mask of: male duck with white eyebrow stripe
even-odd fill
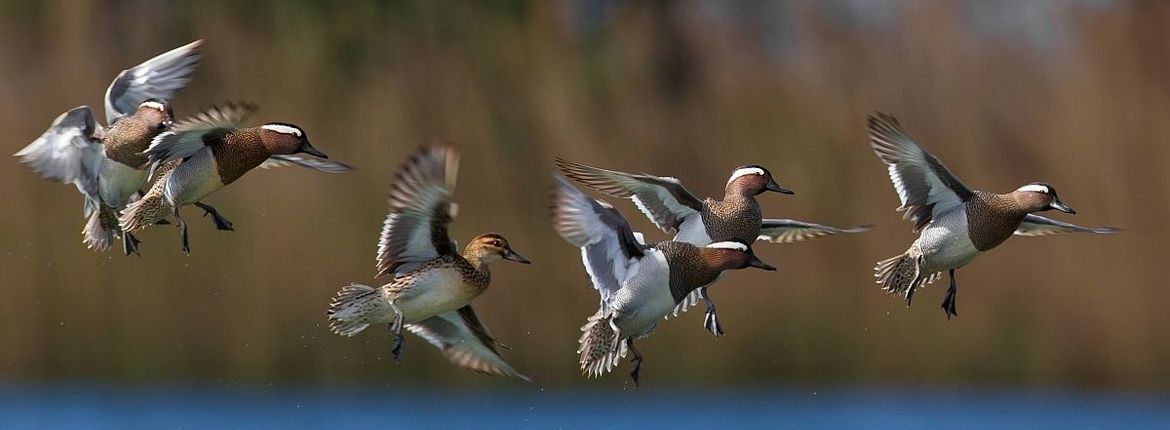
[[[630,199],[658,227],[668,234],[675,234],[673,240],[703,246],[712,243],[712,238],[730,238],[750,243],[760,240],[776,243],[789,243],[841,233],[855,233],[869,230],[869,225],[844,229],[789,219],[763,219],[761,209],[754,196],[770,191],[785,194],[794,194],[791,190],[781,187],[766,168],[758,165],[741,166],[733,171],[725,186],[725,195],[721,200],[707,199],[701,200],[688,191],[677,178],[618,172],[571,162],[556,157],[555,163],[566,176],[597,191],[616,197]],[[692,307],[701,299],[705,301],[707,308],[703,326],[715,336],[724,334],[713,303],[705,286],[690,294],[671,315],[676,316]]]
[[[233,230],[232,224],[209,205],[202,203],[202,199],[238,179],[247,172],[257,167],[263,168],[293,164],[328,173],[343,173],[352,170],[348,165],[324,160],[299,157],[291,154],[304,153],[327,159],[327,156],[313,147],[302,129],[292,124],[273,122],[258,127],[240,128],[241,123],[258,108],[250,103],[229,103],[221,107],[213,107],[175,125],[173,130],[158,136],[144,153],[152,163],[151,174],[159,178],[143,198],[127,207],[122,213],[121,224],[126,231],[134,231],[155,223],[173,213],[178,221],[184,253],[190,253],[187,225],[178,212],[182,206],[193,204],[206,211],[205,215],[211,215],[219,230]]]
[[[950,284],[942,306],[948,318],[957,315],[955,270],[964,266],[983,253],[994,248],[1013,235],[1038,236],[1074,232],[1109,234],[1118,231],[1112,227],[1087,228],[1042,217],[1032,213],[1054,209],[1075,215],[1073,209],[1061,201],[1053,187],[1047,183],[1036,182],[1022,186],[1010,193],[1000,194],[970,189],[949,171],[940,161],[911,139],[893,116],[877,113],[868,117],[869,141],[878,158],[888,166],[888,173],[902,203],[899,211],[906,210],[905,217],[914,222],[914,232],[921,234],[905,253],[876,263],[875,276],[887,292],[904,294],[909,307],[916,289],[937,280],[945,270],[950,276]]]

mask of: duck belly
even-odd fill
[[[940,215],[924,228],[915,244],[923,254],[926,268],[930,272],[940,272],[961,267],[969,263],[982,252],[976,248],[970,237],[965,209],[961,205],[956,209]]]
[[[462,272],[456,268],[436,268],[402,276],[396,282],[410,283],[394,301],[395,305],[403,312],[405,321],[409,323],[419,322],[438,314],[456,310],[468,304],[477,294],[478,289],[465,283]]]
[[[646,251],[646,256],[630,267],[629,275],[613,298],[612,306],[615,323],[621,331],[622,338],[644,336],[651,333],[659,321],[672,312],[676,304],[669,287],[669,268],[664,254],[660,251],[653,249]]]
[[[116,209],[124,208],[129,202],[130,197],[145,185],[147,171],[134,168],[116,161],[108,159],[101,163],[99,177],[99,192],[102,199],[105,203]]]
[[[219,176],[212,152],[209,148],[205,148],[182,162],[171,173],[167,181],[165,194],[167,199],[173,206],[178,207],[195,203],[225,186]]]

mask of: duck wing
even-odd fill
[[[422,148],[409,159],[398,172],[389,196],[390,210],[385,220],[378,243],[377,264],[377,276],[409,271],[422,263],[444,255],[457,255],[456,245],[448,236],[448,225],[455,216],[456,206],[452,201],[460,156],[458,150],[448,143],[437,142]]]
[[[912,220],[915,224],[914,232],[921,230],[936,216],[960,205],[972,196],[973,192],[954,175],[940,161],[911,139],[894,117],[880,112],[868,117],[868,125],[870,145],[881,161],[888,165],[888,172],[902,203],[899,211],[906,210],[905,218]]]
[[[1080,226],[1032,214],[1028,214],[1013,234],[1021,236],[1045,236],[1064,233],[1079,233],[1112,234],[1121,230],[1113,227],[1098,227],[1092,228]]]
[[[700,213],[704,207],[703,201],[696,197],[682,185],[678,179],[671,177],[661,177],[643,174],[633,174],[603,169],[556,158],[554,162],[566,176],[597,191],[613,196],[632,200],[641,211],[658,227],[668,234],[675,234],[684,220]]]
[[[520,373],[507,363],[500,354],[498,348],[505,347],[494,339],[479,319],[472,307],[468,305],[456,311],[445,312],[419,322],[407,325],[407,329],[438,348],[449,361],[461,367],[484,374],[508,376],[531,382],[530,378]]]
[[[619,290],[632,262],[644,256],[645,245],[640,242],[625,218],[609,204],[591,198],[576,188],[562,176],[556,174],[557,185],[553,207],[553,227],[569,243],[580,248],[584,265],[594,287],[600,294],[603,308],[607,308],[614,293]]]
[[[353,171],[353,167],[343,163],[315,158],[303,157],[295,155],[281,155],[273,155],[266,160],[258,167],[266,169],[288,166],[299,166],[326,173],[347,173]]]
[[[106,124],[112,124],[126,114],[134,112],[141,103],[151,98],[169,100],[190,81],[190,76],[198,65],[202,55],[201,51],[202,39],[190,43],[154,57],[134,67],[120,72],[107,89],[105,96]]]
[[[95,121],[92,110],[87,106],[80,106],[58,116],[44,133],[30,144],[14,154],[20,162],[47,180],[69,184],[75,184],[79,191],[87,197],[87,210],[99,200],[99,192],[98,181],[101,164],[104,160],[104,149],[101,142],[104,131]]]
[[[870,229],[873,225],[863,225],[847,228],[840,228],[790,219],[763,219],[761,233],[757,240],[775,243],[790,243],[823,237],[836,234],[865,232]]]

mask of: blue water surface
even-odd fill
[[[429,390],[200,387],[126,387],[98,385],[40,385],[0,384],[0,429],[198,429],[239,428],[266,429],[337,428],[442,428],[600,429],[619,428],[662,429],[786,428],[947,429],[1170,429],[1170,398],[1164,395],[1104,393],[1077,391],[1026,391],[975,389],[898,389],[758,390],[654,389],[576,392],[534,389],[529,391],[453,391]]]

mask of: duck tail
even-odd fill
[[[83,243],[90,249],[100,252],[109,250],[116,235],[121,233],[117,213],[114,209],[103,202],[87,199],[85,209],[87,216],[87,222],[82,231],[84,238]]]
[[[371,316],[388,312],[393,313],[382,297],[374,287],[356,283],[351,283],[340,290],[332,300],[326,313],[330,322],[330,330],[336,334],[344,336],[353,336],[365,329],[372,323]]]
[[[613,318],[600,311],[588,318],[586,323],[580,330],[584,333],[579,340],[580,345],[577,351],[580,355],[580,367],[583,374],[589,377],[598,377],[613,370],[622,358],[626,356],[628,348],[625,342],[620,342],[611,324]]]
[[[922,273],[922,264],[923,256],[912,248],[910,251],[894,257],[880,261],[874,266],[876,283],[881,284],[884,290],[892,294],[904,295],[909,306],[917,289],[934,281],[939,277],[939,273]]]
[[[166,184],[160,180],[148,193],[141,198],[129,204],[121,213],[119,220],[123,230],[127,232],[133,232],[157,223],[164,219],[173,212],[173,207],[164,196],[163,188]]]

